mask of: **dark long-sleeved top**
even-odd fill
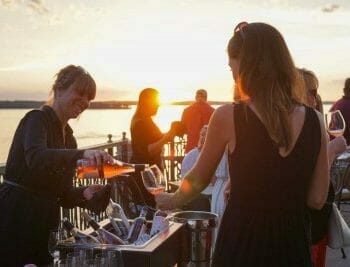
[[[74,173],[76,160],[82,157],[84,150],[77,150],[77,144],[71,128],[67,125],[64,132],[61,123],[53,109],[48,106],[44,106],[39,110],[33,110],[27,113],[20,122],[15,133],[8,157],[4,178],[5,183],[0,186],[0,266],[6,266],[10,263],[5,261],[13,256],[10,266],[22,266],[26,263],[46,264],[49,259],[47,252],[47,243],[49,230],[57,226],[59,218],[59,205],[68,208],[84,203],[83,193],[84,187],[74,189],[72,179]],[[13,182],[26,188],[22,189],[9,184],[5,181]]]
[[[163,169],[161,159],[161,152],[151,155],[148,150],[148,145],[155,143],[161,139],[163,135],[157,126],[150,117],[149,118],[139,119],[133,123],[130,130],[131,134],[132,150],[133,150],[131,162],[135,163],[146,164],[156,164],[159,168]]]

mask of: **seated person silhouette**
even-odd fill
[[[181,178],[183,178],[193,166],[200,154],[201,148],[203,147],[205,140],[208,125],[204,125],[200,131],[199,140],[197,146],[188,152],[185,156],[182,162],[181,167]],[[210,199],[213,188],[213,182],[206,187],[201,193],[198,197],[195,198],[184,206],[183,209],[188,210],[206,211],[210,211]]]

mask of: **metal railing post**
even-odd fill
[[[122,132],[122,138],[121,153],[122,161],[127,162],[129,161],[128,154],[129,150],[128,152],[128,139],[126,137],[126,132]]]
[[[172,181],[175,180],[175,164],[174,160],[175,152],[175,146],[174,139],[170,141],[170,177]]]
[[[112,134],[108,134],[107,136],[108,138],[107,143],[112,143]],[[107,150],[108,153],[113,156],[113,147],[109,147]]]

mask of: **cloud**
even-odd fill
[[[0,21],[0,32],[9,32],[14,31],[14,26],[8,23],[1,23]]]
[[[43,1],[41,0],[28,0],[27,3],[27,7],[33,11],[34,12],[41,15],[50,13],[49,12],[49,9],[45,6]]]
[[[49,9],[46,6],[43,0],[1,0],[1,5],[6,7],[10,9],[16,8],[22,6],[27,8],[34,13],[41,15],[47,14],[49,13]]]
[[[322,12],[327,13],[331,13],[333,12],[340,7],[338,4],[329,4],[327,5],[323,7],[322,7],[321,11],[322,9]]]
[[[8,6],[12,5],[14,1],[10,0],[1,0],[2,5],[7,6]]]
[[[7,8],[11,9],[15,7],[16,7],[17,3],[17,1],[15,0],[1,0],[1,5]]]

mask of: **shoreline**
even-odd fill
[[[19,100],[0,100],[0,109],[32,109],[39,108],[47,102],[43,101]],[[92,101],[88,109],[131,109],[131,106],[137,105],[137,101]],[[168,103],[163,103],[163,105],[186,106],[191,105],[195,101],[190,101],[184,100],[186,101],[176,101]],[[220,105],[233,103],[229,101],[207,101],[211,105]],[[331,105],[337,101],[322,101],[323,105]]]

